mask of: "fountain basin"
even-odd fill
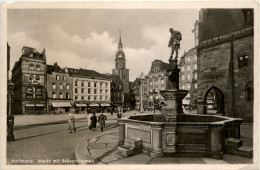
[[[177,115],[177,122],[167,122],[165,116],[161,115],[143,114],[118,119],[119,127],[119,145],[123,144],[125,138],[138,138],[142,139],[142,151],[150,155],[154,158],[167,156],[206,157],[210,157],[218,159],[222,158],[223,154],[225,151],[225,139],[231,137],[240,139],[240,126],[243,120],[239,118],[233,118],[214,115],[185,115],[183,114]]]

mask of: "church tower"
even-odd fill
[[[125,55],[123,51],[123,46],[121,40],[121,31],[120,34],[118,46],[118,50],[116,54],[115,63],[115,69],[112,70],[112,74],[115,75],[119,75],[121,80],[123,83],[123,92],[125,93],[129,93],[129,69],[126,69],[126,62]]]

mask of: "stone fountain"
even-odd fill
[[[172,50],[169,62],[170,67],[167,69],[166,74],[168,77],[167,89],[160,91],[161,94],[166,101],[166,105],[161,114],[145,114],[135,115],[118,119],[119,131],[118,153],[124,156],[129,156],[143,152],[148,154],[153,158],[159,158],[165,156],[172,156],[170,157],[179,156],[212,157],[217,159],[222,158],[223,152],[225,152],[225,140],[230,137],[240,139],[240,124],[242,123],[242,119],[238,118],[234,118],[212,115],[187,115],[183,114],[182,105],[182,101],[189,91],[185,90],[179,90],[179,75],[180,69],[178,69],[178,50],[180,46],[181,33],[170,28],[171,38],[169,42],[169,46]],[[174,52],[176,52],[176,57],[173,59]]]

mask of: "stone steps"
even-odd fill
[[[233,138],[229,138],[225,140],[226,149],[226,153],[227,153],[239,156],[248,158],[252,158],[253,156],[253,148],[245,146],[243,146],[243,144],[242,140]]]
[[[141,153],[142,140],[140,139],[132,138],[128,138],[130,139],[125,139],[124,141],[124,145],[118,146],[117,149],[117,154],[119,154],[121,156],[125,157],[129,157],[129,156]]]

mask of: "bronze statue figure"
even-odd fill
[[[171,28],[169,30],[171,34],[171,36],[170,40],[168,44],[168,47],[172,47],[170,48],[172,49],[170,58],[172,59],[174,52],[175,50],[176,54],[175,59],[179,58],[178,57],[178,51],[180,48],[180,41],[182,40],[182,36],[180,32],[178,31],[176,31]]]

